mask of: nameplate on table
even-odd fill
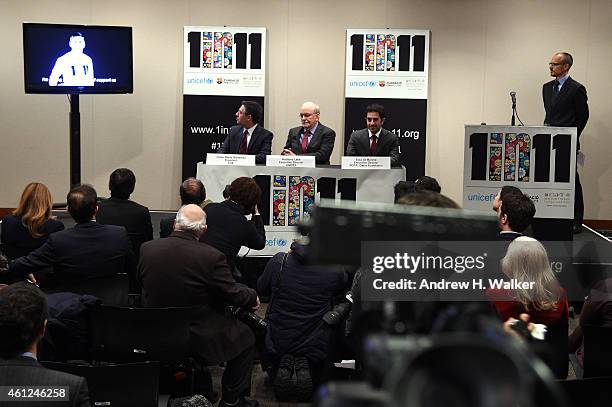
[[[342,158],[341,169],[366,169],[370,170],[375,169],[391,169],[390,161],[390,157],[361,156],[344,156]]]
[[[304,168],[315,168],[316,164],[314,156],[302,156],[298,155],[294,156],[284,155],[267,155],[266,158],[266,166],[283,167],[291,167],[295,168],[299,167]]]
[[[206,164],[213,165],[238,166],[255,166],[255,155],[237,154],[220,154],[208,153],[207,156]]]

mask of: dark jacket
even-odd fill
[[[580,148],[579,138],[589,118],[589,110],[587,100],[587,93],[584,86],[570,77],[568,77],[557,96],[553,100],[553,88],[554,80],[543,85],[542,93],[544,106],[546,114],[544,121],[546,125],[562,127],[577,127],[578,145],[578,151]]]
[[[134,277],[135,271],[134,255],[125,228],[112,225],[102,225],[92,221],[77,224],[72,228],[50,235],[45,244],[28,255],[17,259],[10,264],[9,272],[23,278],[30,273],[35,273],[42,269],[51,266],[53,271],[46,285],[61,288],[62,281],[69,280],[98,278],[122,272]]]
[[[114,225],[125,227],[133,247],[134,253],[138,258],[140,245],[146,241],[153,240],[153,231],[150,213],[148,208],[130,200],[112,197],[99,203],[99,208],[96,217],[97,222],[101,224]]]
[[[305,356],[314,361],[322,361],[326,359],[330,340],[330,329],[322,320],[323,315],[331,309],[331,301],[334,296],[346,288],[348,280],[347,274],[333,267],[309,266],[305,264],[304,246],[293,243],[281,276],[280,288],[276,291],[280,271],[284,253],[279,253],[271,258],[257,283],[258,293],[267,296],[273,294],[267,313],[269,325],[266,340],[266,351],[269,355],[280,356],[287,353],[297,356]]]
[[[14,358],[5,360],[0,360],[0,386],[42,386],[49,387],[68,386],[69,401],[61,402],[55,402],[43,401],[38,403],[21,400],[14,402],[3,402],[2,406],[56,406],[89,407],[89,394],[86,380],[82,377],[76,376],[66,373],[48,369],[39,364],[35,359],[25,356],[19,356]]]
[[[379,134],[379,138],[377,142],[375,154],[371,154],[369,131],[366,127],[366,129],[357,130],[351,134],[346,151],[346,156],[370,156],[391,157],[391,166],[399,166],[399,139],[395,134],[383,128]]]
[[[319,122],[314,134],[313,134],[310,142],[307,147],[307,151],[302,151],[300,140],[300,136],[304,131],[303,127],[296,127],[289,130],[288,136],[284,149],[290,149],[297,155],[314,155],[316,164],[330,164],[330,157],[332,153],[335,141],[336,135],[335,131],[325,126]]]
[[[142,301],[144,307],[189,306],[199,307],[192,315],[192,352],[201,360],[207,364],[217,364],[234,358],[247,348],[254,345],[254,336],[250,328],[225,314],[225,305],[229,304],[244,307],[249,307],[255,304],[257,296],[255,291],[234,281],[224,255],[213,247],[197,241],[188,233],[175,231],[167,238],[148,242],[142,245],[138,273],[142,283]]]
[[[9,215],[2,219],[1,232],[0,240],[3,244],[3,251],[8,258],[14,259],[28,254],[43,245],[50,234],[60,231],[64,229],[64,224],[60,221],[52,219],[47,219],[40,230],[42,236],[38,238],[32,237],[25,226],[21,223],[21,217]]]
[[[200,240],[214,247],[224,253],[230,266],[233,267],[237,255],[242,245],[250,248],[259,250],[264,248],[266,240],[265,231],[263,221],[260,215],[252,216],[252,220],[247,220],[238,204],[230,200],[226,200],[219,203],[212,203],[207,205],[204,209],[207,216],[207,230]]]
[[[266,156],[271,154],[273,134],[262,126],[258,124],[255,128],[247,147],[247,155],[256,155],[255,160],[257,164],[266,164]],[[218,152],[221,154],[239,154],[241,144],[245,128],[241,125],[231,126],[228,136],[227,136]]]

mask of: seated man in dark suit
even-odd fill
[[[522,193],[517,187],[518,193],[514,190],[505,193],[503,197],[495,200],[499,202],[497,206],[498,223],[500,230],[499,238],[503,240],[507,240],[511,241],[524,234],[523,233],[531,223],[534,217],[536,211],[535,206],[531,199],[527,195]]]
[[[30,283],[20,282],[9,286],[0,290],[0,386],[42,386],[60,391],[60,387],[65,386],[66,397],[62,401],[52,401],[50,405],[59,406],[66,406],[89,407],[89,396],[87,384],[84,378],[44,368],[37,362],[37,347],[45,332],[48,310],[46,298],[40,290]],[[9,401],[2,402],[3,406],[47,405],[50,400],[41,403],[29,402],[22,398],[14,398],[15,402]]]
[[[151,221],[151,217],[148,208],[128,199],[134,190],[136,180],[133,172],[126,168],[118,168],[110,175],[109,186],[111,197],[100,202],[96,216],[97,223],[121,226],[125,227],[133,245],[134,255],[138,256],[139,250],[142,243],[153,239],[153,231]]]
[[[385,117],[384,107],[379,104],[373,104],[366,107],[366,120],[367,128],[355,131],[351,134],[346,151],[346,156],[370,156],[391,157],[391,166],[399,166],[399,141],[397,136],[393,133],[383,128]]]
[[[316,164],[330,164],[330,157],[332,153],[336,136],[335,131],[325,126],[319,122],[320,116],[320,110],[319,106],[312,102],[305,102],[300,109],[300,115],[302,126],[293,128],[289,130],[287,141],[281,155],[314,155]]]
[[[262,127],[259,123],[262,117],[262,108],[257,102],[251,101],[243,101],[239,109],[235,114],[237,125],[230,128],[229,133],[223,144],[217,152],[221,154],[241,154],[256,155],[255,160],[257,164],[266,164],[266,155],[270,156],[273,136],[271,132]]]
[[[179,192],[182,206],[190,204],[194,204],[202,207],[211,202],[206,200],[206,190],[202,182],[195,178],[192,177],[188,178],[181,184]],[[174,228],[175,215],[160,220],[160,238],[164,238],[170,235]]]
[[[256,291],[234,281],[224,255],[216,249],[198,241],[207,229],[205,212],[198,206],[191,204],[182,207],[178,212],[173,233],[167,238],[148,242],[142,245],[138,273],[143,286],[142,299],[144,307],[191,306],[198,307],[192,312],[191,337],[191,348],[195,358],[206,365],[216,365],[228,361],[222,380],[222,400],[219,406],[256,406],[257,402],[241,397],[250,392],[250,383],[254,352],[255,337],[249,327],[225,313],[225,304],[251,309],[259,308],[259,300]]]
[[[240,248],[244,246],[257,250],[264,249],[266,242],[266,238],[264,224],[258,208],[261,197],[261,189],[253,179],[248,177],[239,177],[230,184],[229,191],[229,198],[222,202],[209,204],[204,209],[208,219],[208,232],[202,236],[201,241],[210,245],[224,253],[235,278],[240,279],[241,275],[236,266],[236,261]],[[251,215],[251,219],[247,220],[246,215]]]
[[[54,271],[40,284],[47,287],[61,288],[62,282],[105,277],[119,273],[127,273],[133,281],[135,274],[135,265],[134,256],[128,236],[124,227],[112,225],[99,225],[95,220],[97,209],[97,193],[91,185],[79,185],[71,189],[67,196],[68,211],[77,224],[73,228],[51,234],[43,246],[26,256],[18,258],[10,264],[9,273],[22,278],[50,266]]]

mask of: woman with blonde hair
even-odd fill
[[[47,239],[50,234],[64,229],[63,223],[51,217],[52,199],[49,189],[43,183],[30,183],[24,189],[17,208],[9,215],[2,219],[2,227],[1,240],[3,244],[3,250],[8,257],[12,259],[23,256],[40,247]]]
[[[545,247],[538,241],[530,237],[520,236],[510,243],[506,254],[501,263],[502,272],[511,280],[507,283],[512,285],[508,288],[488,289],[487,293],[501,319],[505,321],[511,318],[519,319],[521,314],[528,314],[530,323],[546,325],[547,329],[545,340],[550,346],[547,352],[542,356],[556,374],[557,378],[567,378],[567,340],[569,309],[567,294],[564,288],[560,286],[553,271]]]

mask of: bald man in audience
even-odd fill
[[[301,121],[301,126],[290,129],[288,135],[286,144],[281,154],[290,156],[299,155],[305,155],[314,156],[316,164],[330,164],[330,157],[332,153],[336,136],[335,131],[323,125],[320,121],[320,109],[318,105],[312,102],[306,102],[301,106],[299,114]]]
[[[191,332],[193,356],[205,365],[218,365],[223,362],[228,362],[222,378],[222,400],[219,406],[256,406],[258,402],[242,397],[250,392],[251,369],[253,364],[255,337],[251,329],[242,322],[226,315],[225,303],[249,310],[259,308],[259,299],[255,290],[235,282],[224,254],[213,247],[198,241],[207,229],[205,212],[199,206],[191,204],[181,207],[177,214],[173,232],[169,237],[148,242],[142,245],[138,274],[142,284],[142,301],[144,307],[196,307],[192,313]]]

